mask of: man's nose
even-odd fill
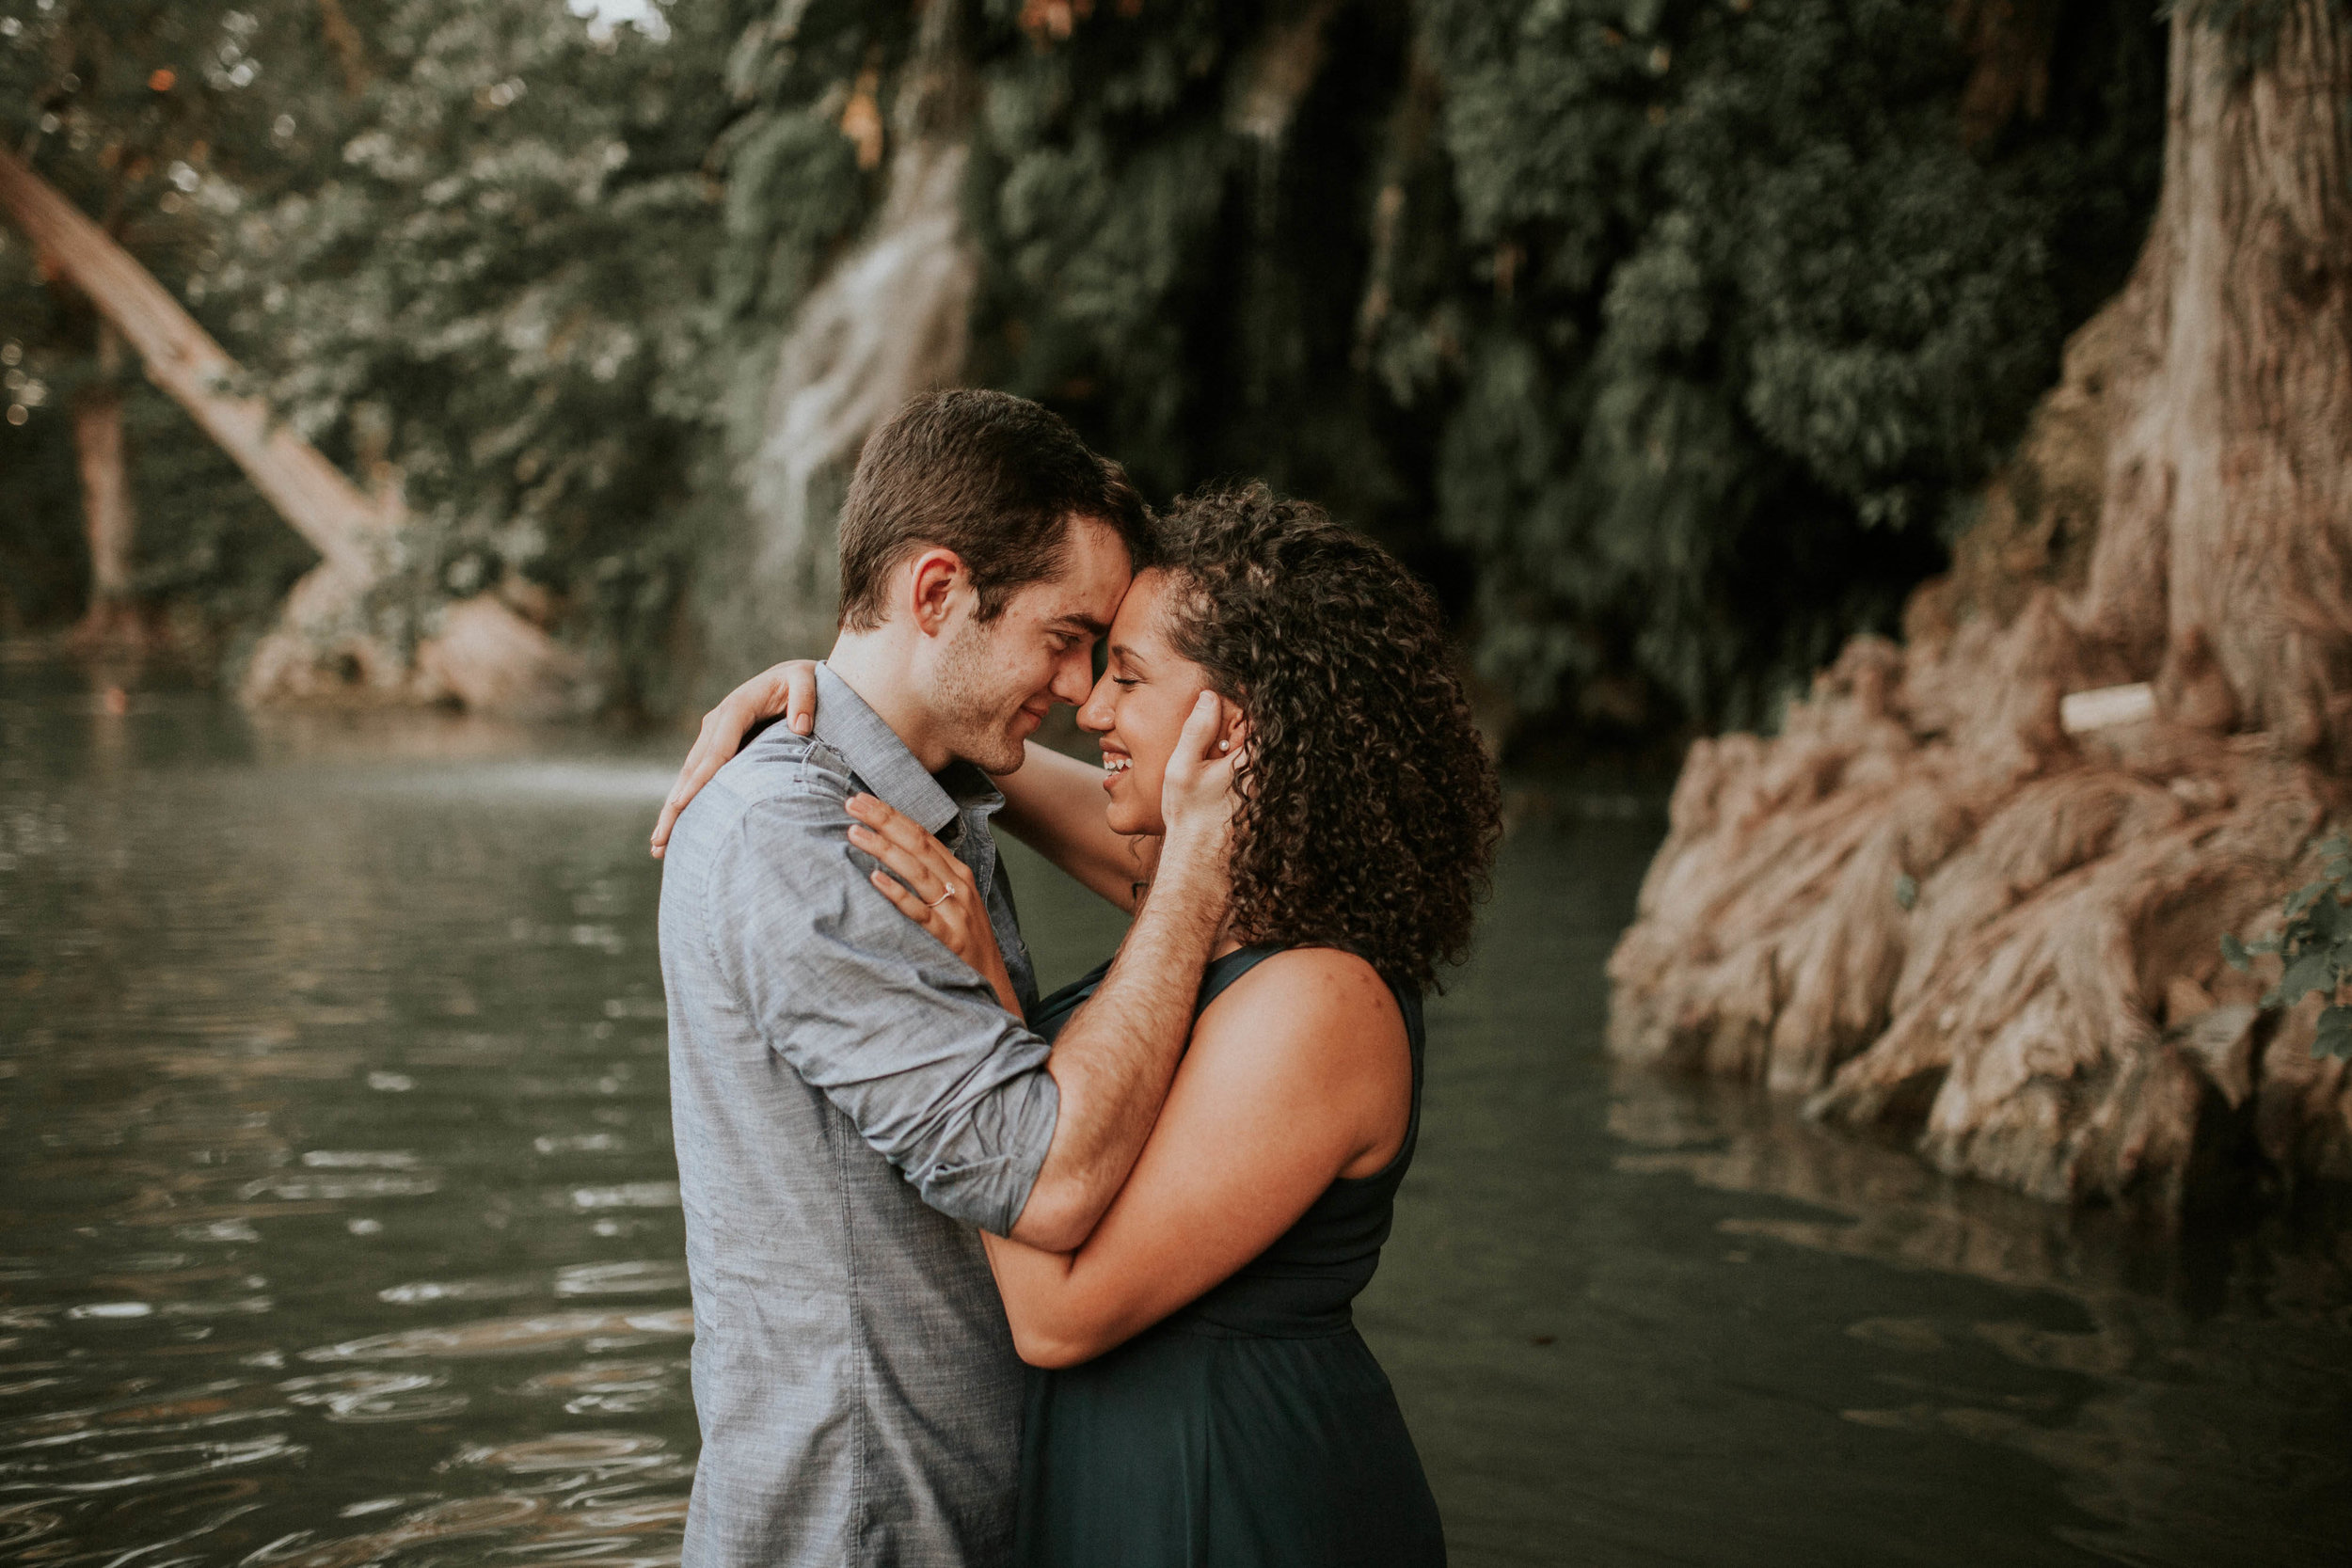
[[[1089,704],[1093,689],[1091,667],[1091,647],[1063,657],[1058,663],[1049,689],[1057,700],[1074,705]]]

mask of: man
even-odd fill
[[[988,823],[1002,800],[986,775],[1012,771],[1053,701],[1082,702],[1091,682],[1091,657],[1149,544],[1142,506],[1124,477],[1044,408],[1001,393],[961,390],[918,399],[867,440],[841,518],[841,633],[819,676],[813,735],[771,726],[725,767],[678,818],[667,847],[660,928],[671,1028],[672,1095],[695,1318],[692,1385],[705,1442],[688,1515],[685,1568],[992,1566],[1009,1555],[1017,1459],[1020,1370],[975,1226],[1059,1251],[1082,1242],[1126,1178],[1167,1093],[1224,904],[1221,839],[1171,832],[1151,897],[1096,1001],[1048,1049],[1000,1006],[990,988],[867,882],[877,863],[848,847],[851,800],[869,791],[935,834],[970,868],[1024,1007],[1037,993]]]

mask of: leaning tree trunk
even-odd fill
[[[1937,1164],[2059,1199],[2142,1195],[2168,1205],[2249,1169],[2352,1177],[2352,1106],[2342,1065],[2310,1053],[2315,999],[2281,1021],[2256,1008],[2262,984],[2218,965],[2218,937],[2259,929],[2314,866],[2314,840],[2341,804],[2352,743],[2352,10],[2340,0],[2280,0],[2273,47],[2253,53],[2182,8],[2171,24],[2170,109],[2162,195],[2146,247],[2124,292],[2070,342],[2064,369],[1945,578],[1914,597],[1903,649],[1871,638],[1851,643],[1775,739],[1732,736],[1693,747],[1632,927],[1613,958],[1613,1048],[1624,1056],[1808,1092],[1815,1116],[1910,1137]]]
[[[535,714],[578,707],[586,690],[577,658],[492,596],[485,595],[442,610],[434,635],[420,641],[387,634],[373,599],[397,575],[401,519],[397,503],[372,499],[274,415],[263,400],[227,392],[242,370],[140,263],[36,172],[0,150],[0,206],[61,277],[86,294],[103,319],[140,356],[148,377],[175,400],[241,468],[281,517],[325,557],[291,592],[279,624],[260,644],[248,664],[244,694],[251,701],[358,697],[428,702],[454,699],[468,705]],[[90,446],[84,445],[85,483],[90,478]],[[119,407],[111,425],[119,454]],[[103,420],[91,439],[105,439]]]
[[[135,515],[123,422],[124,394],[119,381],[120,338],[109,325],[100,324],[100,376],[75,395],[72,415],[90,573],[88,604],[75,641],[95,647],[138,640],[140,627],[133,594],[133,555],[135,538]]]

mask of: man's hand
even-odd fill
[[[1198,699],[1163,773],[1162,819],[1166,830],[1159,863],[1168,866],[1171,856],[1210,865],[1221,882],[1230,852],[1232,823],[1247,786],[1248,729],[1233,705],[1206,690]]]
[[[1187,721],[1168,767],[1163,802],[1169,830],[1153,886],[1104,982],[1058,1035],[1048,1066],[1060,1096],[1057,1120],[1046,1158],[1010,1238],[1046,1251],[1068,1252],[1082,1244],[1128,1178],[1160,1110],[1190,1034],[1200,976],[1222,931],[1230,890],[1226,858],[1240,744],[1225,733],[1232,721],[1223,701],[1205,691]]]
[[[807,659],[782,662],[741,684],[704,717],[698,736],[660,814],[651,837],[650,853],[661,859],[677,816],[716,772],[740,750],[746,733],[761,720],[781,716],[795,733],[804,736],[812,733],[817,705],[816,663]]]

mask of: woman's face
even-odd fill
[[[1173,595],[1170,574],[1153,568],[1137,575],[1120,605],[1110,632],[1104,673],[1076,715],[1080,727],[1100,736],[1106,779],[1108,826],[1123,835],[1163,834],[1162,780],[1196,701],[1208,685],[1204,671],[1174,654],[1165,632],[1166,611]]]

